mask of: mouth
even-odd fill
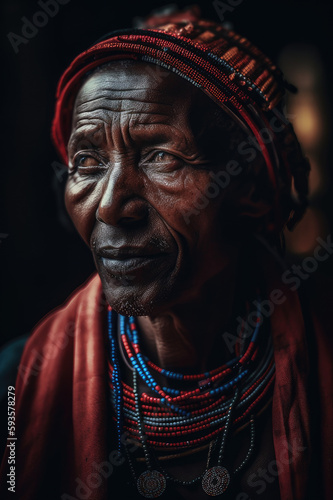
[[[167,254],[157,254],[159,255],[135,256],[129,256],[118,259],[112,258],[100,257],[100,261],[105,268],[109,269],[115,274],[137,269],[151,264],[157,260],[163,258]]]
[[[159,264],[171,253],[161,252],[154,252],[144,248],[121,249],[109,248],[105,248],[97,251],[96,254],[97,259],[100,264],[109,274],[117,276],[118,275],[122,275],[130,273],[133,274],[133,278],[137,273],[145,270],[150,267],[153,268],[159,267]]]

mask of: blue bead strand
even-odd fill
[[[111,361],[113,368],[112,379],[112,383],[114,388],[116,407],[117,437],[118,451],[121,452],[122,450],[122,441],[121,437],[123,433],[123,396],[121,376],[118,352],[118,348],[116,338],[116,314],[109,307],[108,314],[108,335],[110,343],[110,353]]]

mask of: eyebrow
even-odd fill
[[[67,146],[67,151],[68,153],[74,148],[81,142],[89,142],[90,146],[96,149],[98,149],[97,141],[95,139],[95,145],[94,143],[93,136],[98,133],[105,137],[104,127],[99,126],[90,127],[88,132],[87,130],[77,131],[71,134]],[[83,123],[82,126],[86,126]],[[98,139],[98,144],[100,141]]]
[[[155,145],[169,142],[171,137],[175,144],[184,147],[184,142],[186,145],[186,149],[194,146],[196,142],[186,140],[186,136],[182,133],[177,138],[174,131],[170,131],[171,126],[162,122],[136,122],[135,127],[131,131],[131,137],[135,141],[140,135],[140,142],[145,145],[149,144],[153,144]],[[104,126],[92,126],[90,125],[89,130],[74,131],[70,137],[67,147],[68,154],[73,149],[75,149],[80,142],[89,143],[89,147],[97,150],[100,149],[105,140],[105,131]],[[94,141],[94,134],[100,134],[97,141]],[[160,129],[156,130],[156,125],[158,125]],[[80,127],[85,127],[85,124],[81,124]]]

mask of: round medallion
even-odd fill
[[[206,471],[202,480],[202,487],[206,494],[210,496],[217,496],[225,492],[229,485],[230,481],[230,475],[228,471],[225,467],[215,466]]]
[[[140,475],[137,481],[137,488],[140,494],[146,498],[156,498],[160,496],[164,491],[166,487],[166,480],[163,474],[155,470],[147,470]]]

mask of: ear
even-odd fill
[[[267,178],[259,176],[255,177],[246,173],[243,174],[233,185],[225,199],[225,203],[232,209],[236,219],[248,220],[252,219],[256,220],[265,218],[273,211],[274,203],[274,191],[267,181]]]
[[[273,201],[272,197],[270,200],[262,196],[262,190],[259,186],[254,184],[252,180],[252,182],[244,183],[236,193],[237,205],[237,214],[239,218],[257,219],[265,217],[272,212],[273,208]]]

